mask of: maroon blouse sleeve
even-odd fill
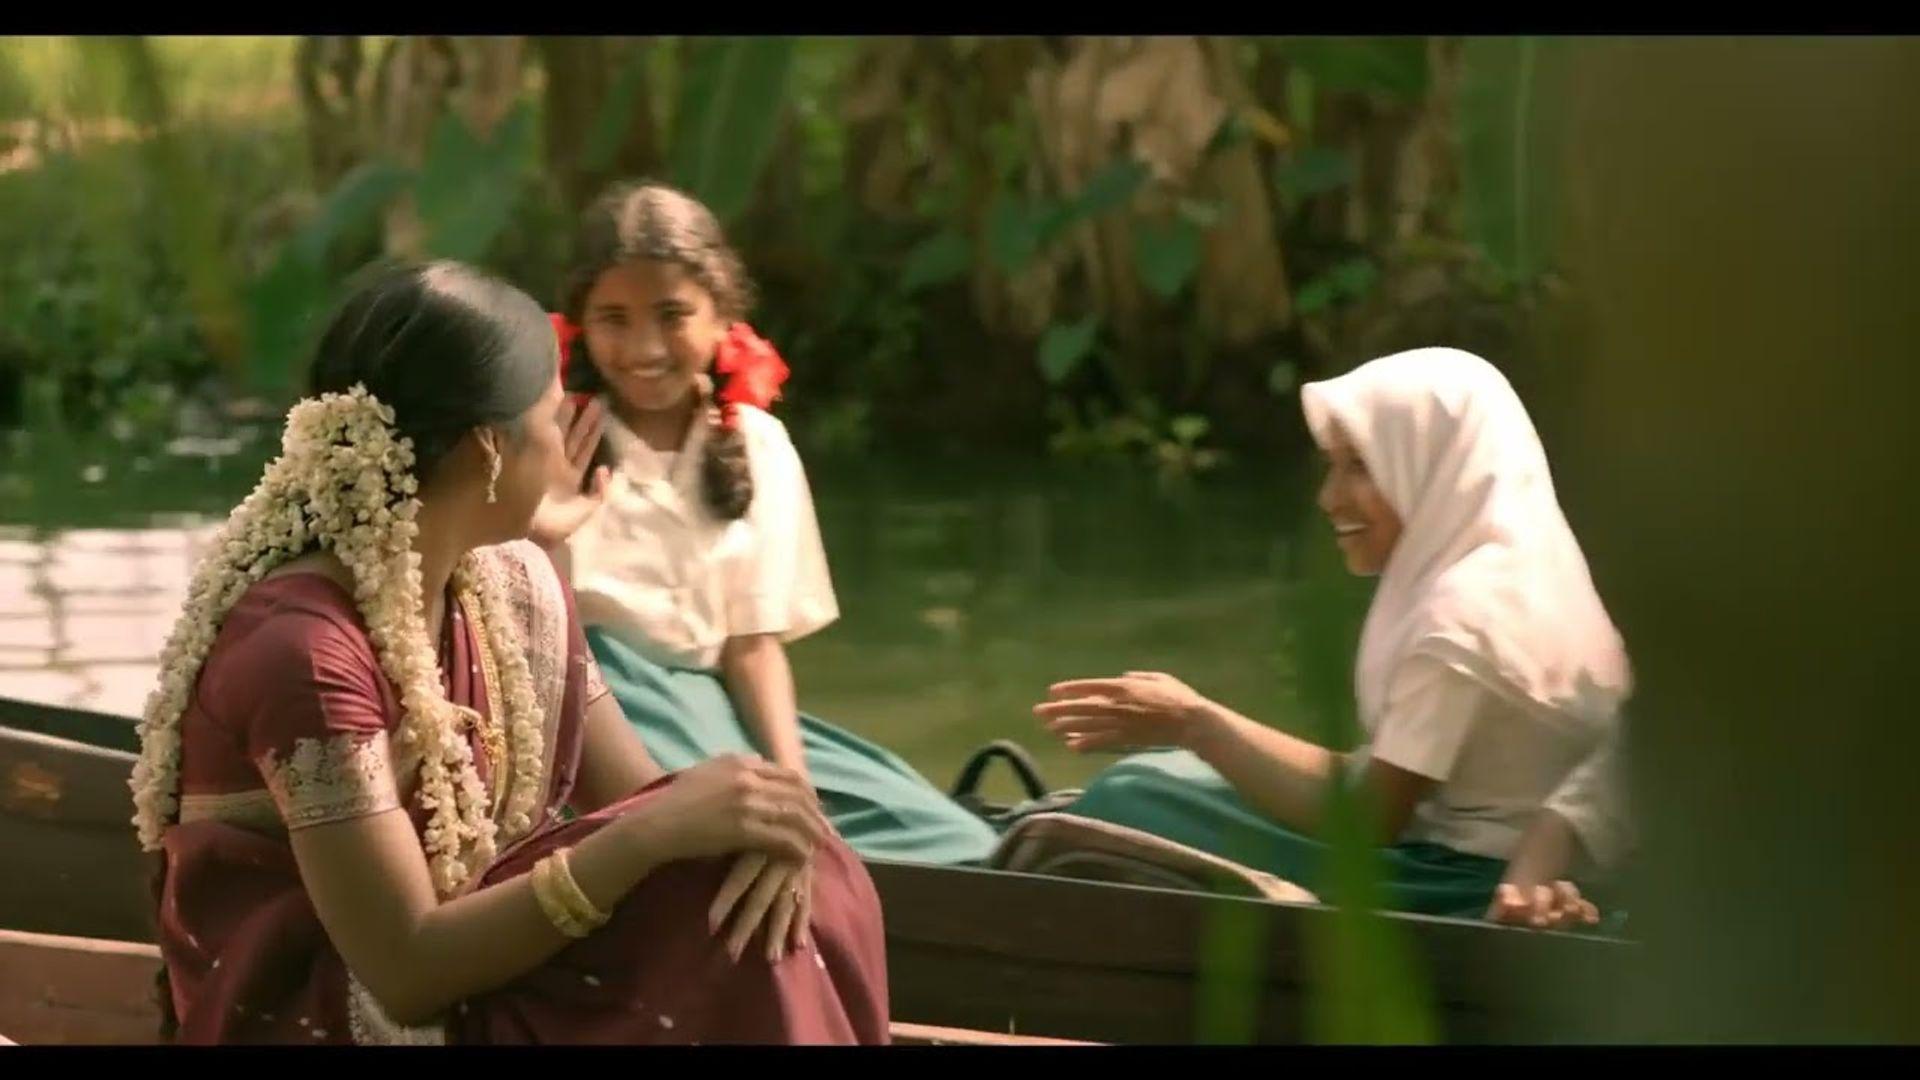
[[[358,625],[306,607],[286,607],[264,619],[234,645],[222,666],[224,674],[214,706],[244,739],[247,755],[258,769],[290,831],[375,814],[401,806],[389,744],[389,723],[398,714],[370,642]]]

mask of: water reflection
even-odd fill
[[[1103,762],[1067,755],[1035,728],[1028,709],[1054,679],[1132,669],[1173,670],[1205,692],[1284,726],[1289,721],[1290,683],[1281,647],[1282,587],[1293,553],[1286,537],[1302,506],[1299,484],[1263,476],[1226,474],[1177,495],[1125,475],[1020,466],[957,471],[863,465],[815,466],[813,482],[844,617],[839,624],[792,649],[804,707],[891,746],[942,785],[970,750],[988,740],[1011,735],[1032,746],[1055,785],[1077,784]],[[251,463],[212,468],[198,461],[136,477],[109,475],[101,484],[28,475],[32,499],[8,499],[0,513],[0,695],[137,715],[153,682],[156,658],[184,597],[191,568],[226,508],[239,499],[255,475]],[[68,472],[90,462],[68,457]]]

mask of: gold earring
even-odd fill
[[[497,503],[497,482],[501,472],[502,466],[501,458],[498,451],[489,446],[490,473],[487,491],[487,503],[492,504]]]

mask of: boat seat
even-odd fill
[[[1041,813],[1021,819],[1007,832],[988,863],[994,869],[1047,876],[1244,896],[1286,903],[1317,903],[1312,892],[1279,877],[1143,831],[1067,813]]]

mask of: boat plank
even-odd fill
[[[0,984],[0,1029],[14,1034],[32,1045],[136,1045],[156,1043],[159,1016],[151,993],[160,958],[156,947],[134,943],[0,931],[0,968],[9,974]],[[1072,1041],[952,1027],[896,1022],[891,1025],[892,1040],[898,1045],[1041,1047],[1083,1045]],[[1,1036],[0,1045],[17,1045]]]
[[[147,945],[0,930],[0,969],[7,973],[0,981],[0,1030],[27,1044],[135,1045],[156,1042],[159,1014],[152,994],[159,960],[157,948]]]
[[[1331,908],[993,872],[869,862],[886,914],[890,972],[896,1009],[923,1022],[999,1030],[1012,1029],[1100,1041],[1186,1042],[1194,1038],[1203,942],[1211,920],[1231,907],[1251,916],[1263,948],[1257,972],[1261,994],[1255,1033],[1262,1042],[1295,1042],[1304,1038],[1304,1004],[1316,983],[1306,944],[1339,916]],[[1602,991],[1622,976],[1636,949],[1611,940],[1510,930],[1472,921],[1395,915],[1390,921],[1407,931],[1417,962],[1429,973],[1442,1032],[1453,1041],[1597,1037],[1609,1018],[1552,990],[1573,970],[1588,989]],[[1610,1000],[1615,995],[1596,991],[1580,998]]]

